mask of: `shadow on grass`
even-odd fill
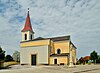
[[[0,70],[7,69],[13,68],[9,66],[5,66],[7,67],[1,67]]]

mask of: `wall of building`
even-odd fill
[[[50,55],[54,53],[54,43],[51,39],[49,47],[50,51]]]
[[[76,64],[76,49],[77,48],[73,47],[72,52],[72,59],[74,64]]]
[[[57,50],[58,48],[61,49],[61,53],[70,53],[70,49],[69,45],[70,45],[69,41],[61,41],[55,42],[51,41],[48,39],[46,40],[41,40],[35,41],[25,42],[20,44],[21,48],[21,64],[30,64],[31,66],[31,56],[32,54],[36,54],[37,56],[37,64],[54,64],[54,59],[57,58],[58,60],[58,64],[62,63],[67,64],[69,63],[69,58],[68,60],[67,56],[62,56],[58,57],[60,56],[54,57],[50,57],[50,55],[55,53],[56,54],[57,54]],[[73,63],[76,63],[76,49],[77,48],[73,47],[72,52],[72,57]],[[53,50],[50,50],[51,49]]]
[[[66,65],[70,62],[67,60],[69,60],[67,56],[60,56],[58,57],[50,57],[50,63],[51,65],[54,64],[54,59],[57,59],[57,64],[59,64],[59,66],[62,62],[65,66]]]
[[[23,32],[22,35],[22,41],[26,41],[25,38],[25,34],[27,34],[27,40],[30,40],[30,36],[31,34],[33,39],[34,37],[34,33],[30,31],[25,31],[27,32]]]
[[[52,52],[51,54],[57,54],[57,49],[59,48],[61,51],[61,53],[69,53],[70,52],[69,49],[69,45],[70,45],[69,41],[62,41],[52,42],[51,40]],[[69,60],[67,56],[59,56],[55,57],[50,57],[50,64],[54,64],[54,59],[56,58],[58,60],[57,64],[64,63],[64,64],[68,64],[69,62]]]
[[[54,42],[54,46],[53,44],[54,50],[53,49],[54,52],[52,53],[57,53],[57,50],[58,48],[61,49],[61,53],[69,53],[69,41],[61,41],[59,42]]]
[[[21,48],[20,59],[21,60],[20,63],[23,64],[27,64],[31,65],[31,55],[36,54],[37,56],[37,64],[49,64],[48,57],[48,45],[45,45],[43,46],[28,47],[25,47]]]
[[[25,35],[26,33],[28,37],[27,37],[29,41],[29,31],[25,32],[23,32],[22,35],[22,41],[25,41]]]
[[[20,43],[20,47],[25,47],[38,46],[45,45],[49,45],[50,41],[51,40],[38,40],[40,41],[36,40],[38,41],[32,41],[28,42]]]

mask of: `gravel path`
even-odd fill
[[[31,66],[33,67],[28,66],[14,65],[12,67],[11,65],[9,69],[1,70],[0,69],[0,73],[100,73],[100,65],[79,65],[72,68],[68,68],[68,66]]]

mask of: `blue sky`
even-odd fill
[[[78,57],[89,55],[89,53],[95,50],[100,54],[100,0],[0,0],[0,44],[5,51],[6,49],[6,54],[12,54],[15,50],[19,50],[20,51],[21,32],[21,31],[25,23],[25,20],[27,12],[27,8],[30,8],[30,14],[32,26],[35,33],[35,37],[45,37],[62,36],[71,35],[71,39],[74,44],[76,45],[77,49],[77,57],[80,58]]]

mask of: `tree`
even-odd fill
[[[97,52],[94,50],[90,55],[90,59],[93,60],[94,63],[96,63],[96,61],[98,58]]]
[[[100,55],[98,55],[98,59],[97,59],[96,63],[100,63]]]
[[[5,62],[13,61],[13,59],[11,55],[6,55],[5,60]]]
[[[3,48],[0,47],[0,61],[3,61],[5,57],[5,51],[1,49]]]
[[[83,57],[82,56],[79,60],[80,64],[85,64],[85,61]]]
[[[12,56],[14,61],[20,62],[18,61],[20,61],[20,52],[16,51],[15,51]]]

